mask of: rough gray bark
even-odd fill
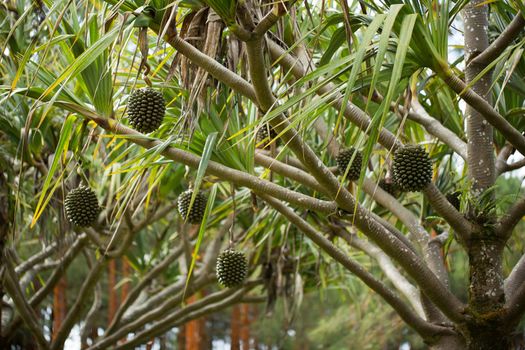
[[[463,329],[463,333],[466,339],[466,345],[468,349],[508,349],[508,331],[505,327],[501,327],[501,315],[505,300],[502,260],[504,241],[496,235],[490,223],[496,220],[488,214],[479,215],[479,202],[475,200],[470,206],[468,216],[480,225],[478,231],[473,233],[469,239],[464,243],[469,259],[469,310],[473,317]],[[471,193],[474,197],[479,197],[485,191],[494,185],[496,175],[494,150],[493,145],[493,128],[482,115],[471,106],[467,106],[466,113],[467,122],[468,176],[472,186]],[[486,67],[486,63],[474,61],[474,58],[483,52],[489,47],[488,33],[488,5],[482,5],[483,0],[473,0],[463,10],[466,65],[465,75],[467,84],[471,84],[474,80]],[[490,91],[492,76],[490,71],[472,85],[472,90],[491,104]],[[487,200],[493,201],[492,194]]]
[[[480,113],[470,106],[467,106],[466,113],[467,122],[468,174],[473,186],[473,190],[483,190],[493,185],[495,180],[495,160],[493,146],[493,128],[484,118]],[[465,71],[466,79],[466,83],[470,84],[474,79],[486,66],[486,64],[478,63],[472,61],[475,57],[488,48],[489,44],[488,37],[488,5],[478,6],[484,1],[480,0],[474,0],[463,9],[464,27],[465,49],[466,62],[467,66]],[[472,90],[484,98],[490,103],[490,98],[489,89],[492,80],[490,72],[472,85]]]
[[[459,336],[454,336],[450,335],[452,336],[446,336],[440,337],[438,341],[432,344],[431,343],[430,349],[435,350],[461,350],[465,349],[466,345],[464,341],[464,339]]]

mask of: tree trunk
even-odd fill
[[[504,305],[505,300],[503,279],[502,260],[503,246],[499,241],[482,240],[478,240],[469,245],[468,250],[470,270],[469,299],[469,306],[478,314],[486,314],[495,312],[501,309]]]
[[[494,214],[487,210],[494,202],[494,193],[488,194],[482,201],[480,195],[494,185],[496,176],[493,142],[493,129],[483,116],[468,105],[466,111],[468,151],[468,176],[472,186],[471,194],[474,201],[469,204],[469,217],[481,227],[480,232],[474,232],[470,241],[464,243],[469,259],[469,311],[474,319],[463,329],[467,349],[488,350],[509,349],[509,330],[501,326],[505,301],[502,256],[505,242],[493,232]],[[489,46],[488,28],[489,22],[488,4],[483,0],[472,0],[463,9],[466,66],[465,75],[467,84],[471,84],[475,77],[486,68],[486,64],[473,63],[472,60]],[[489,72],[472,85],[471,89],[491,103],[490,87],[493,75]]]
[[[510,337],[506,334],[501,334],[497,328],[491,328],[491,326],[484,326],[479,329],[472,330],[470,334],[469,339],[467,339],[467,349],[472,350],[510,350]]]
[[[177,348],[178,350],[182,350],[186,349],[186,327],[185,325],[181,325],[178,330],[177,343]]]
[[[257,321],[259,316],[259,306],[256,304],[254,304],[252,308],[252,321]],[[257,335],[257,333],[256,333],[252,335],[254,343],[254,349],[257,350],[259,349],[259,345]]]
[[[67,285],[66,276],[64,275],[56,285],[53,291],[53,318],[52,335],[52,339],[54,340],[66,316],[67,312],[67,308],[66,291]]]
[[[207,336],[205,328],[205,318],[200,318],[187,322],[185,325],[185,350],[197,350],[206,349],[207,340]],[[193,295],[186,301],[190,304],[198,300],[199,296]]]
[[[126,257],[121,258],[122,279],[126,281],[129,277],[130,270],[130,266],[128,261]],[[123,283],[121,291],[120,300],[123,301],[126,299],[129,293],[130,286],[130,282],[127,281]]]
[[[240,350],[240,309],[239,305],[235,305],[232,310],[231,323],[231,350]]]
[[[435,343],[430,346],[430,349],[435,350],[463,350],[467,347],[463,338],[459,336],[445,336],[440,338],[439,339],[436,343]]]
[[[493,127],[486,121],[482,115],[471,107],[467,106],[466,110],[468,145],[468,175],[473,187],[473,190],[481,192],[494,184],[495,178],[495,160],[493,146]],[[486,66],[481,64],[470,64],[471,60],[481,53],[489,46],[488,37],[488,5],[479,6],[485,0],[473,0],[463,9],[464,25],[465,55],[467,66],[465,72],[466,81],[469,85],[472,81]],[[486,98],[490,103],[490,95],[489,90],[492,80],[490,71],[472,85],[472,89],[479,95]]]
[[[502,256],[503,244],[494,239],[494,233],[487,229],[474,233],[471,242],[465,243],[469,258],[470,276],[469,293],[469,305],[475,314],[484,314],[498,310],[504,305],[505,297],[503,289]],[[495,163],[493,147],[493,129],[483,116],[468,105],[466,110],[467,124],[468,148],[468,175],[473,187],[473,197],[477,197],[485,190],[492,186],[495,180]],[[485,0],[473,0],[463,9],[466,64],[466,81],[469,85],[473,80],[486,66],[482,64],[470,64],[473,59],[488,47],[488,6],[482,4]],[[469,209],[470,217],[483,227],[494,220],[489,213],[480,214],[483,204],[474,201]],[[472,89],[490,102],[490,94],[491,74],[487,73],[482,78],[472,85]]]
[[[242,350],[249,350],[250,348],[250,305],[245,303],[240,305],[240,314],[241,312],[240,318],[241,326],[240,337],[242,346]]]

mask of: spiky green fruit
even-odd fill
[[[246,277],[247,271],[248,270],[247,259],[243,253],[232,249],[227,249],[219,254],[216,266],[217,278],[220,284],[226,287],[234,287],[240,285]]]
[[[348,171],[346,178],[351,181],[355,181],[359,179],[362,165],[362,153],[354,148],[355,147],[351,147],[340,151],[336,158],[339,173],[342,175],[345,174],[348,165],[352,162]]]
[[[378,182],[378,186],[386,192],[390,194],[390,195],[394,197],[398,197],[400,193],[399,192],[399,188],[392,180],[382,179]]]
[[[74,189],[67,194],[64,205],[65,207],[66,215],[69,221],[74,224],[82,227],[89,226],[94,223],[97,218],[100,211],[100,207],[96,195],[89,187],[79,186],[78,188]]]
[[[178,200],[178,209],[180,214],[183,219],[192,224],[198,224],[202,221],[204,214],[206,206],[207,201],[207,197],[200,192],[196,194],[194,202],[190,211],[190,206],[191,198],[193,194],[193,190],[187,190],[179,195]]]
[[[128,114],[131,126],[136,130],[143,133],[148,133],[157,130],[160,126],[164,117],[166,108],[165,105],[165,101],[161,93],[151,88],[142,88],[134,91],[129,99],[128,108]]]
[[[256,142],[259,147],[264,148],[268,147],[272,141],[276,144],[278,140],[276,140],[277,136],[277,134],[273,128],[268,124],[265,124],[259,128],[256,135]]]
[[[392,167],[394,180],[397,186],[402,190],[406,192],[411,192],[420,191],[430,183],[432,179],[432,163],[428,154],[423,147],[416,145],[409,145],[398,148],[395,153]]]

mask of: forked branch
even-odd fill
[[[360,265],[351,259],[341,250],[320,234],[310,225],[304,220],[281,202],[275,199],[265,195],[260,195],[267,203],[289,220],[324,251],[365,283],[369,287],[377,293],[387,302],[392,306],[404,321],[424,338],[435,336],[437,334],[451,332],[449,329],[428,323],[420,317],[386,286],[378,280]]]

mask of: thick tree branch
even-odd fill
[[[326,103],[332,105],[338,110],[342,110],[344,116],[361,130],[368,133],[372,131],[369,129],[371,122],[370,118],[358,107],[350,102],[343,106],[343,96],[338,93],[333,93],[337,91],[336,86],[332,83],[324,81],[318,82],[319,88],[316,92],[319,96],[327,95]],[[305,76],[306,72],[299,60],[286,52],[277,44],[271,40],[266,40],[268,48],[273,60],[285,69],[291,72],[293,76],[299,79]],[[379,134],[378,139],[381,144],[389,149],[394,149],[402,144],[396,139],[395,135],[383,128]]]
[[[513,295],[524,280],[525,282],[525,254],[523,254],[517,263],[516,263],[511,272],[504,282],[504,286],[505,292],[507,299]]]
[[[364,191],[374,199],[378,203],[387,209],[400,219],[403,224],[408,228],[413,238],[423,250],[425,260],[431,269],[442,282],[448,287],[448,275],[445,268],[443,260],[440,254],[436,254],[435,249],[436,243],[432,244],[433,240],[429,240],[430,237],[415,215],[404,207],[401,203],[384,191],[372,180],[365,178],[363,184]],[[395,227],[391,228],[389,223],[378,217],[375,220],[382,224],[399,239],[404,242],[406,246],[416,253],[416,251],[403,234],[397,231]],[[314,125],[316,129],[323,139],[328,137],[327,128],[324,122],[319,118]],[[334,158],[341,147],[335,139],[330,139],[328,150]],[[430,301],[426,303],[430,308]]]
[[[223,180],[236,183],[238,185],[269,194],[284,201],[315,211],[322,212],[326,214],[334,214],[337,210],[337,205],[332,202],[320,200],[314,198],[288,189],[257,177],[225,166],[213,161],[209,161],[207,169],[207,174],[217,176]],[[146,136],[130,128],[111,120],[105,119],[101,117],[93,111],[67,102],[58,102],[54,105],[76,112],[93,121],[105,130],[121,136],[125,136],[128,140],[147,149],[158,147],[162,145],[163,151],[160,153],[167,158],[196,169],[199,165],[200,161],[200,157],[179,149],[172,147],[164,147],[163,142]]]
[[[494,127],[504,136],[506,140],[516,147],[517,150],[523,155],[525,155],[525,137],[517,130],[502,116],[483,98],[476,93],[470,88],[458,77],[453,73],[451,69],[447,67],[442,70],[438,74],[448,86],[473,108],[477,111]]]
[[[406,114],[407,118],[423,126],[428,133],[434,136],[450,148],[464,159],[467,160],[467,144],[462,140],[453,132],[442,124],[436,119],[429,115],[425,108],[420,104],[417,96],[412,96],[411,105],[412,109],[407,111],[404,106],[393,103],[391,103],[390,110],[393,112],[399,111],[402,116]],[[371,100],[380,104],[383,101],[383,97],[376,92]]]
[[[413,240],[417,242],[418,245],[425,246],[430,237],[428,233],[421,224],[418,218],[411,212],[407,209],[392,196],[388,193],[380,188],[375,181],[366,178],[363,183],[363,190],[375,200],[380,205],[387,209],[405,225],[411,234]]]
[[[338,227],[336,229],[336,234],[342,238],[351,246],[363,252],[370,257],[375,260],[385,276],[394,286],[409,302],[417,313],[419,317],[424,318],[425,314],[419,297],[419,292],[401,273],[386,254],[375,245],[370,242],[360,238],[354,233],[350,233],[342,228]]]
[[[108,259],[104,256],[97,260],[87,276],[80,290],[77,295],[74,303],[68,312],[51,346],[51,350],[56,350],[63,349],[65,342],[76,322],[80,319],[82,310],[84,307],[90,294],[91,294],[97,283],[96,283],[108,260]]]
[[[256,101],[256,98],[254,90],[251,84],[235,73],[220,64],[212,58],[206,55],[178,36],[174,30],[174,24],[167,23],[168,28],[166,37],[166,41],[178,51],[189,59],[195,64],[202,68],[217,79],[252,101]],[[152,24],[151,28],[159,34],[159,28]]]
[[[434,136],[448,146],[461,157],[465,160],[467,159],[467,144],[462,140],[453,132],[440,123],[438,120],[430,116],[419,102],[417,96],[413,96],[412,103],[413,111],[408,111],[408,117],[409,119],[418,123],[423,126],[428,133]],[[400,113],[403,113],[402,108]]]
[[[263,36],[272,26],[276,24],[278,20],[288,12],[284,2],[279,1],[275,2],[271,11],[266,14],[256,26],[252,32],[259,37],[259,38]],[[292,5],[295,0],[287,4],[288,8]]]
[[[243,287],[226,289],[209,295],[170,314],[161,320],[154,323],[147,329],[139,332],[131,339],[125,343],[115,347],[115,350],[128,349],[134,349],[139,345],[151,339],[156,336],[164,333],[170,329],[176,326],[205,315],[219,311],[237,302],[251,289],[261,283],[258,281],[247,281]],[[98,348],[92,347],[87,350],[94,350]]]
[[[34,280],[37,275],[43,271],[53,269],[55,269],[61,265],[61,260],[51,260],[34,266],[27,271],[19,280],[20,285],[22,290],[26,290]]]
[[[446,198],[433,183],[431,183],[422,191],[428,198],[433,209],[446,220],[455,231],[459,240],[465,241],[469,239],[472,232],[479,230],[476,226],[470,222],[460,213],[456,209]]]
[[[525,167],[525,158],[522,159],[517,161],[506,165],[505,170],[504,168],[503,172],[507,172],[517,170],[523,167]]]
[[[381,296],[387,302],[392,306],[404,321],[424,338],[428,338],[436,335],[442,332],[446,333],[451,331],[446,328],[430,324],[418,316],[396,295],[386,286],[375,278],[360,265],[351,259],[341,250],[335,246],[327,239],[320,234],[304,220],[281,202],[268,196],[260,195],[264,200],[276,210],[289,220],[324,251],[365,283],[369,287]]]
[[[58,246],[58,242],[54,240],[54,242],[47,246],[41,251],[35,254],[30,257],[25,261],[17,266],[15,270],[18,276],[22,275],[34,266],[42,262],[50,256],[57,250]],[[72,243],[75,238],[75,235],[69,235],[64,238],[63,244],[68,245]]]
[[[525,215],[525,196],[519,200],[511,206],[511,207],[496,226],[496,232],[502,236],[507,238],[511,235],[513,230],[520,221]]]
[[[487,65],[494,61],[515,39],[519,38],[519,34],[523,34],[523,30],[525,26],[525,19],[521,11],[519,11],[509,25],[487,48],[473,59],[469,64],[476,64]]]
[[[85,246],[87,239],[87,235],[83,234],[78,236],[76,240],[66,252],[61,260],[61,264],[56,268],[46,282],[46,284],[41,288],[30,298],[29,302],[30,308],[35,308],[50,294],[52,290],[66,271],[68,267],[74,259]],[[9,334],[20,324],[20,317],[15,317],[7,328],[6,333]]]
[[[293,166],[288,165],[268,156],[256,151],[254,160],[257,164],[269,169],[283,176],[296,181],[301,184],[312,189],[321,193],[326,193],[326,190],[319,184],[315,178],[302,170],[297,168]]]
[[[294,158],[287,158],[294,166],[290,166],[275,159],[267,156],[259,152],[256,152],[255,162],[268,168],[270,165],[272,170],[281,175],[292,178],[305,185],[311,187],[316,186],[321,193],[326,193],[326,190],[320,186],[315,178],[294,165],[300,164],[300,162]],[[405,246],[414,252],[416,252],[416,250],[410,241],[405,236],[389,223],[385,220],[371,212],[370,214],[372,218],[380,223],[401,241],[405,244]],[[389,195],[381,189],[377,187],[375,183],[369,179],[365,179],[365,184],[364,188],[365,192],[372,196],[374,193],[374,199],[377,192],[378,192],[385,196]],[[393,204],[392,206],[396,212],[400,210],[399,207],[404,208],[396,201],[397,205]],[[416,225],[415,222],[411,221],[412,224]],[[413,220],[417,220],[414,216]]]
[[[522,317],[525,312],[525,281],[521,280],[518,286],[512,295],[508,299],[505,305],[505,309],[507,310],[507,314],[506,314],[503,322],[511,327],[515,327],[520,321]]]
[[[468,235],[471,224],[455,210],[452,206],[448,207],[442,202],[447,199],[442,195],[438,195],[437,190],[434,185],[431,186],[432,191],[425,192],[432,206],[440,210],[439,214],[443,216],[460,235]],[[274,60],[277,60],[280,65],[284,68],[291,71],[297,78],[301,78],[306,74],[300,62],[287,53],[279,46],[270,40],[267,40],[268,46]],[[343,110],[344,116],[362,130],[366,132],[371,122],[369,117],[361,110],[356,106],[349,103]],[[382,129],[379,135],[379,142],[384,146],[390,150],[394,150],[402,144],[387,129]],[[336,88],[328,84],[317,90],[317,94],[328,94]],[[334,100],[330,100],[338,110],[342,108],[342,96],[337,96]],[[317,178],[321,185],[326,186]]]
[[[417,282],[427,296],[452,320],[459,321],[463,319],[464,306],[454,295],[447,290],[429,269],[425,265],[418,256],[408,249],[403,243],[393,236],[381,225],[371,218],[369,212],[360,206],[346,189],[341,186],[333,174],[328,170],[311,149],[301,139],[295,130],[288,128],[289,124],[285,117],[281,115],[270,121],[274,129],[281,134],[288,146],[323,187],[327,189],[340,207],[350,213],[356,212],[354,219],[356,226],[384,250],[386,254],[398,261],[401,265]],[[265,111],[274,106],[275,100],[268,84],[264,62],[262,56],[262,45],[249,42],[247,48],[250,72],[260,106]]]
[[[496,177],[503,173],[519,169],[525,166],[525,158],[519,160],[513,163],[507,163],[508,159],[512,153],[514,148],[510,144],[506,144],[501,150],[496,159]]]
[[[161,273],[167,268],[182,254],[183,250],[183,246],[180,244],[171,252],[158,264],[146,274],[143,278],[130,292],[126,298],[121,304],[114,317],[107,329],[105,333],[110,335],[115,329],[115,328],[119,323],[126,310],[127,310],[137,298],[146,286]]]
[[[17,277],[12,264],[13,255],[6,250],[2,253],[5,264],[4,281],[6,290],[11,297],[18,312],[23,320],[31,331],[32,335],[35,337],[40,349],[48,349],[48,344],[43,335],[42,328],[27,301],[17,281]]]
[[[379,204],[390,211],[395,216],[407,227],[412,235],[412,237],[420,246],[424,246],[430,237],[423,226],[419,223],[419,219],[411,212],[404,207],[401,203],[378,186],[377,183],[365,177],[363,184],[363,190]],[[334,159],[337,155],[339,150],[343,148],[334,138],[327,140],[329,136],[327,127],[323,120],[317,119],[314,125],[315,128],[328,145],[328,151]],[[411,243],[407,246],[411,247]]]
[[[194,293],[215,280],[215,276],[211,275],[198,275],[190,284],[184,293],[185,282],[184,278],[179,285],[179,292],[170,297],[160,305],[152,309],[148,308],[149,310],[142,313],[133,318],[125,318],[118,328],[116,328],[112,334],[106,334],[102,337],[93,345],[88,349],[93,350],[97,349],[102,350],[124,338],[131,332],[135,332],[148,323],[162,318],[175,307],[179,305],[184,301],[184,297],[188,297],[194,294]],[[125,321],[129,319],[129,323]]]
[[[507,161],[510,156],[512,153],[513,147],[512,145],[507,143],[500,151],[496,158],[495,163],[496,161],[495,167],[496,165],[496,176],[498,176],[504,172],[507,166]]]
[[[415,241],[419,242],[419,244],[423,244],[428,241],[429,235],[419,223],[417,218],[410,212],[406,210],[401,203],[384,191],[372,180],[365,178],[363,185],[363,190],[377,202],[384,207],[389,210],[405,224],[409,229]],[[328,131],[326,124],[322,119],[319,118],[315,121],[314,126],[320,136],[327,144],[327,149],[330,155],[335,158],[342,147]],[[400,232],[387,221],[371,212],[371,216],[393,234],[411,250],[416,253],[418,253],[411,242],[407,239],[405,235]]]

